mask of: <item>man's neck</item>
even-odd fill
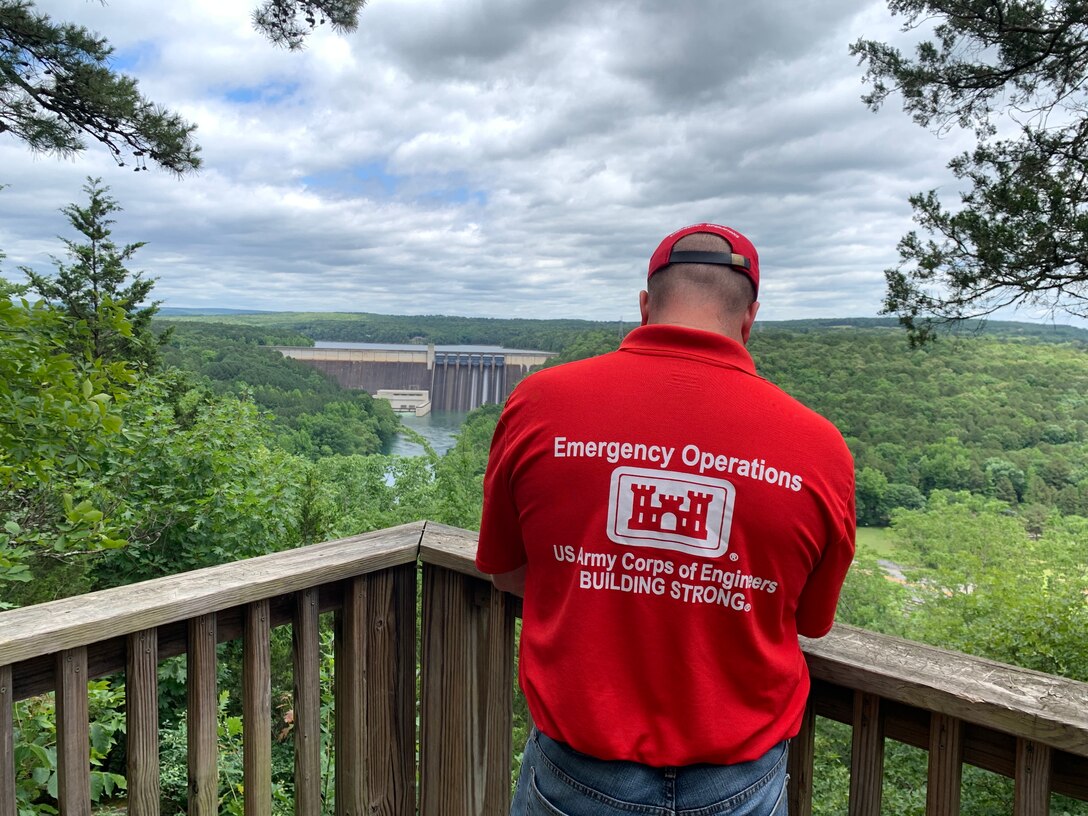
[[[700,330],[722,335],[734,340],[739,343],[744,344],[739,324],[725,323],[717,318],[712,318],[707,315],[689,314],[685,315],[666,316],[666,318],[648,321],[647,325],[669,325]]]

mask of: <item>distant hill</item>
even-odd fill
[[[577,336],[590,332],[620,338],[638,324],[630,322],[567,319],[479,318],[444,315],[387,315],[368,313],[319,312],[277,312],[222,309],[184,309],[175,307],[160,310],[160,317],[167,319],[235,324],[281,332],[286,331],[323,341],[438,344],[451,345],[471,343],[560,351]],[[1005,338],[1021,338],[1047,342],[1088,342],[1088,330],[1066,325],[1005,321],[981,321],[975,320],[945,331],[945,335],[964,337],[976,335]],[[818,332],[851,329],[903,332],[893,317],[845,317],[778,321],[756,321],[756,331]]]
[[[276,314],[278,313],[259,310],[247,309],[216,308],[204,307],[160,307],[157,315],[165,317],[217,316],[226,315],[244,315]]]
[[[1040,339],[1053,342],[1078,341],[1088,341],[1088,330],[1068,325],[992,320],[970,320],[940,332],[945,336],[967,336],[978,335],[1005,338],[1019,337]],[[829,318],[775,321],[757,321],[755,329],[781,329],[798,332],[843,329],[885,329],[901,331],[897,319],[892,317]]]

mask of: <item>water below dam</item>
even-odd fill
[[[398,414],[402,425],[415,431],[425,438],[438,454],[442,455],[456,443],[456,437],[467,416],[467,412],[435,410],[421,417],[410,414]],[[406,456],[418,456],[423,454],[422,447],[399,434],[388,444],[383,452],[391,455]]]

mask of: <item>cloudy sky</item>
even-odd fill
[[[21,263],[47,272],[60,235],[71,235],[59,208],[80,198],[85,177],[100,175],[124,208],[114,228],[117,242],[147,241],[132,266],[158,278],[156,293],[169,306],[633,320],[647,259],[663,234],[705,219],[734,226],[752,238],[760,252],[764,319],[876,315],[881,303],[884,269],[896,263],[895,242],[911,226],[907,196],[923,189],[955,190],[945,163],[966,144],[958,134],[939,139],[912,124],[895,103],[875,115],[860,102],[862,73],[847,48],[858,36],[904,41],[884,3],[865,0],[371,0],[352,35],[320,31],[301,53],[277,49],[253,30],[249,16],[257,0],[108,0],[38,0],[38,8],[56,19],[80,22],[112,41],[116,67],[138,78],[143,94],[195,121],[205,167],[187,178],[117,167],[105,149],[94,144],[75,160],[34,154],[0,133],[0,249],[8,254],[0,273],[15,279]]]

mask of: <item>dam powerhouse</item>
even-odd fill
[[[321,343],[312,347],[274,347],[279,353],[326,373],[345,388],[366,391],[373,396],[389,400],[395,410],[424,414],[431,410],[452,411],[468,411],[488,403],[502,403],[516,385],[535,367],[542,364],[554,354],[547,352],[472,346],[429,346],[334,343]]]

